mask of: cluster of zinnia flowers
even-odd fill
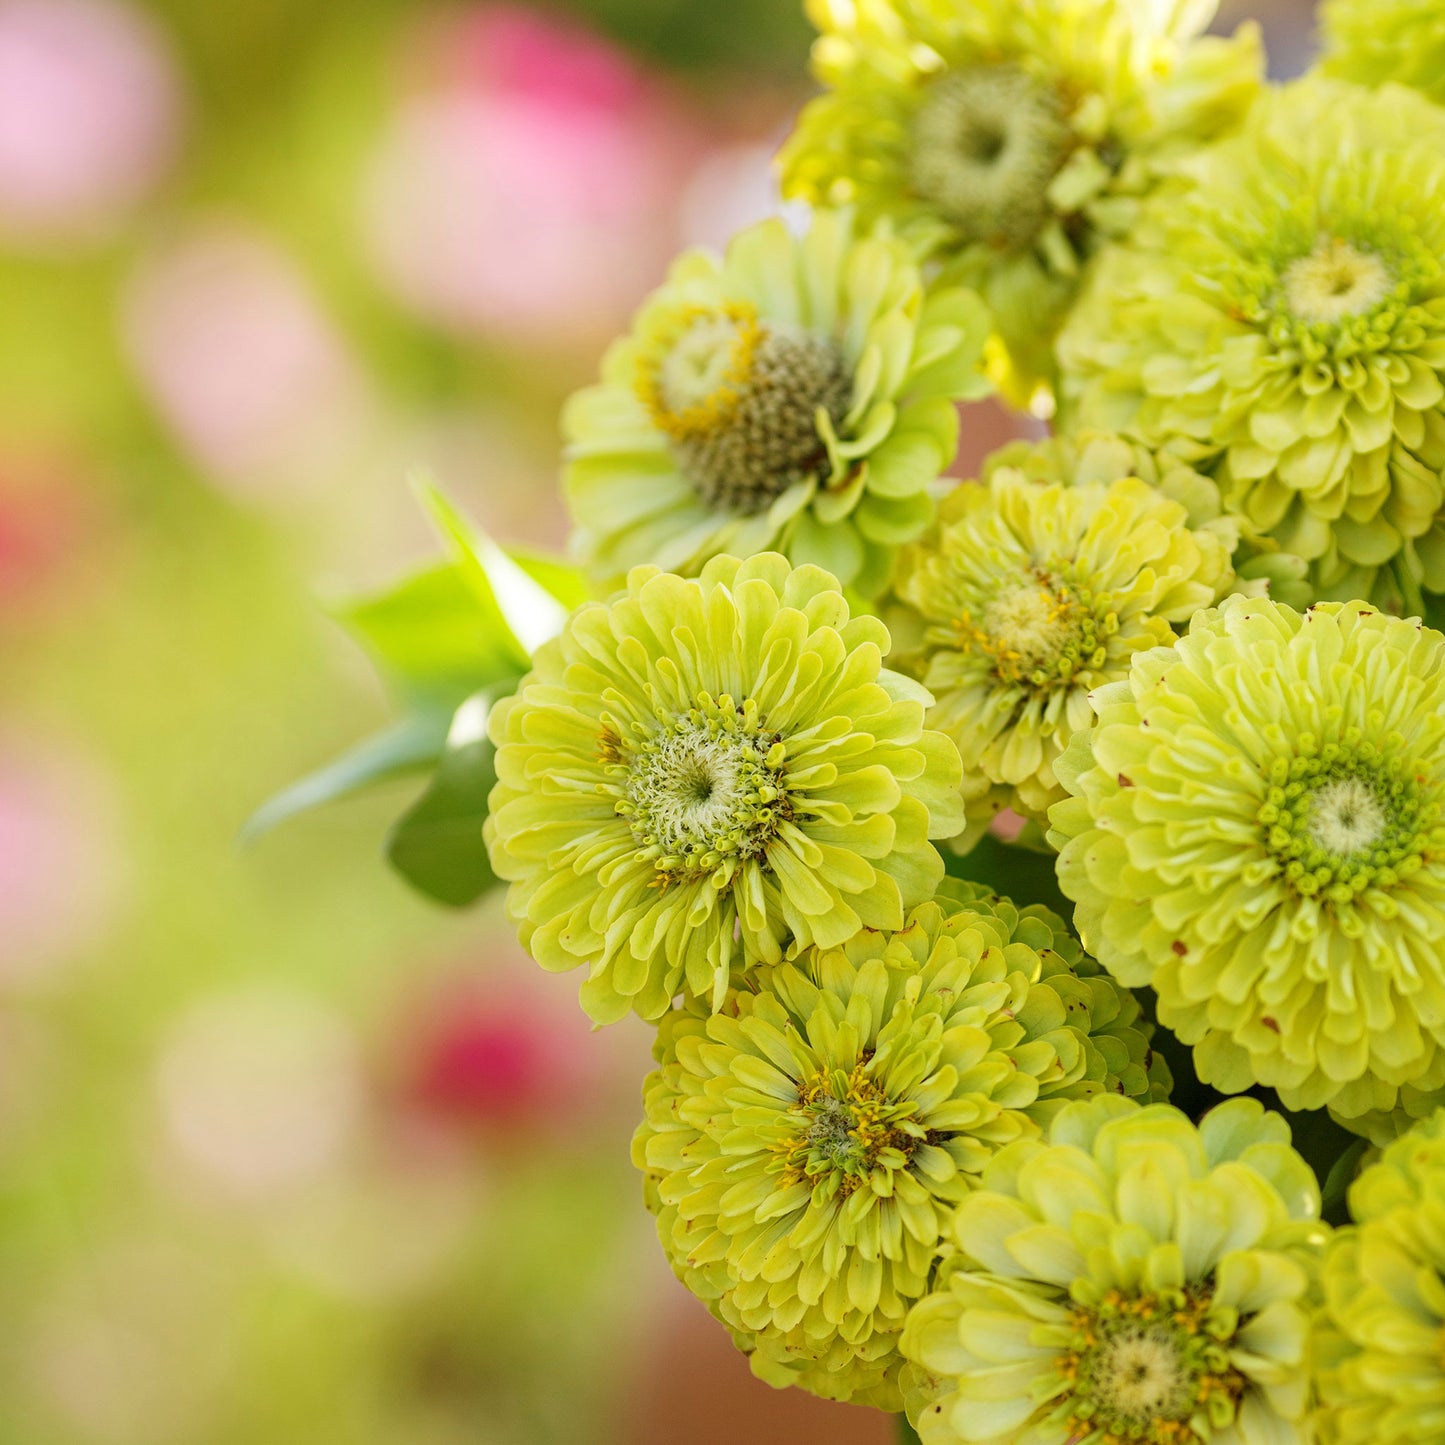
[[[1445,11],[1422,1],[1326,5],[1322,72],[1281,88],[1263,82],[1256,30],[1209,38],[1210,0],[810,0],[822,86],[781,156],[783,187],[801,211],[679,260],[563,416],[574,556],[597,588],[489,717],[496,769],[485,838],[521,940],[544,969],[579,972],[582,1008],[599,1025],[636,1014],[656,1031],[633,1154],[668,1262],[770,1383],[905,1414],[928,1445],[1425,1445],[1445,1439],[1445,642],[1429,622],[1445,585],[1445,101]],[[976,400],[993,390],[1053,421],[1051,435],[972,459],[974,480],[948,477]]]

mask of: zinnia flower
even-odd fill
[[[1435,199],[1445,187],[1445,112],[1400,87],[1371,92],[1341,83],[1312,80],[1293,85],[1261,102],[1243,132],[1182,166],[1194,184],[1156,197],[1130,241],[1104,255],[1058,344],[1072,424],[1119,428],[1169,450],[1217,477],[1227,509],[1313,563],[1317,597],[1371,597],[1394,610],[1421,612],[1420,589],[1445,590],[1445,527],[1438,527],[1445,489],[1445,214]]]
[[[1348,1199],[1355,1226],[1336,1233],[1322,1265],[1326,1303],[1318,1340],[1322,1440],[1328,1445],[1431,1445],[1445,1438],[1445,1364],[1440,1343],[1445,1336],[1445,1113],[1438,1113],[1393,1144],[1351,1186]]]
[[[1324,1238],[1315,1177],[1291,1147],[1289,1126],[1252,1100],[1229,1101],[1196,1125],[1172,1107],[1107,1097],[1066,1107],[1052,1124],[1046,1142],[1025,1140],[997,1153],[984,1170],[980,1189],[961,1201],[950,1231],[957,1251],[945,1262],[936,1290],[911,1311],[901,1346],[909,1361],[909,1411],[926,1445],[1268,1445],[1307,1440],[1309,1308]]]
[[[1242,595],[1269,596],[1302,609],[1317,600],[1307,578],[1308,566],[1301,557],[1284,551],[1275,540],[1258,532],[1243,518],[1226,510],[1216,481],[1168,451],[1145,445],[1136,438],[1090,428],[1055,433],[1039,443],[1021,440],[1007,443],[985,459],[980,473],[985,481],[1004,468],[1017,470],[1036,482],[1074,485],[1138,478],[1187,510],[1190,529],[1216,534],[1232,557],[1235,590]]]
[[[894,584],[897,595],[917,613],[923,636],[908,660],[937,700],[928,720],[955,740],[963,759],[965,799],[971,826],[959,843],[969,847],[1003,806],[1041,821],[1050,805],[1064,797],[1053,767],[1074,731],[1092,724],[1091,691],[1127,674],[1133,654],[1173,641],[1173,627],[1216,601],[1234,582],[1226,536],[1202,527],[1194,531],[1187,507],[1127,473],[1119,480],[1036,482],[1015,465],[994,468],[986,485],[963,484],[945,498],[935,534],[901,554]]]
[[[1048,347],[1085,262],[1104,238],[1127,232],[1138,202],[1173,156],[1237,123],[1256,92],[1262,64],[1253,26],[1234,39],[1198,38],[1214,12],[1214,2],[1145,4],[1127,0],[860,0],[809,0],[808,9],[821,34],[814,48],[814,70],[828,91],[809,105],[783,154],[785,192],[818,203],[856,203],[864,217],[890,216],[909,240],[985,295],[1017,371],[1013,388],[1024,393],[1053,370]]]
[[[948,911],[969,910],[988,915],[1002,931],[1006,943],[1023,943],[1038,953],[1044,967],[1041,976],[1063,1000],[1071,1021],[1087,1018],[1087,1032],[1098,1053],[1091,1084],[1071,1090],[1070,1097],[1082,1097],[1093,1091],[1123,1094],[1143,1101],[1168,1102],[1174,1083],[1165,1057],[1151,1047],[1155,1030],[1133,992],[1117,985],[1082,947],[1062,918],[1041,903],[1021,907],[979,883],[949,876],[940,883],[936,902]],[[1043,1102],[1031,1112],[1040,1122],[1051,1106]],[[1054,1096],[1054,1105],[1062,1105],[1062,1096]]]
[[[1260,1084],[1275,1087],[1288,1109],[1330,1108],[1347,1126],[1375,1131],[1374,1112],[1396,1109],[1403,1085],[1425,1093],[1445,1085],[1445,641],[1416,622],[1390,618],[1361,603],[1320,605],[1303,615],[1267,600],[1236,598],[1198,616],[1176,646],[1138,655],[1128,678],[1095,693],[1096,727],[1079,732],[1056,772],[1073,797],[1050,810],[1060,887],[1078,905],[1075,917],[1084,944],[1121,983],[1157,989],[1159,1021],[1192,1046],[1202,1078],[1229,1093]]]
[[[1438,0],[1323,0],[1320,9],[1324,47],[1321,68],[1328,75],[1374,87],[1391,81],[1417,88],[1438,103],[1445,102],[1445,13]]]
[[[841,948],[811,950],[792,963],[751,970],[715,1014],[696,1004],[663,1017],[655,1051],[659,1066],[645,1087],[646,1118],[634,1141],[634,1160],[646,1175],[664,1249],[681,1280],[727,1325],[762,1379],[899,1410],[897,1342],[909,1305],[926,1293],[947,1222],[994,1151],[1012,1140],[1035,1137],[1063,1100],[1133,1087],[1147,1098],[1151,1085],[1142,1068],[1127,1081],[1113,1074],[1094,1034],[1095,1020],[1119,1018],[1127,995],[1108,979],[1079,980],[1048,944],[1049,928],[1013,913],[1019,931],[1045,947],[1013,938],[999,915],[943,901],[918,907],[899,931],[858,933]]]
[[[632,565],[651,563],[692,575],[713,555],[777,549],[796,563],[819,564],[866,593],[883,585],[896,545],[917,536],[934,516],[929,488],[953,459],[959,435],[954,403],[989,390],[979,364],[990,324],[979,298],[958,288],[927,291],[909,248],[884,234],[858,237],[848,216],[824,211],[800,240],[775,219],[741,233],[721,260],[700,251],[686,254],[639,314],[633,332],[608,351],[600,384],[574,395],[564,415],[568,463],[564,483],[576,527],[573,547],[602,584],[613,586]]]
[[[733,970],[792,956],[811,945],[836,946],[861,928],[901,928],[906,910],[930,898],[944,870],[929,837],[949,836],[962,826],[957,749],[922,724],[929,696],[914,683],[881,667],[890,636],[876,617],[852,618],[835,578],[815,567],[791,568],[784,557],[767,553],[744,561],[717,557],[693,581],[638,567],[617,600],[580,607],[559,637],[536,651],[532,672],[490,718],[498,771],[486,830],[494,871],[510,881],[507,908],[533,958],[555,972],[588,965],[582,1005],[600,1023],[635,1012],[656,1019],[682,988],[720,1005]]]

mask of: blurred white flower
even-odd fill
[[[178,1020],[159,1057],[156,1073],[159,1107],[169,1143],[187,1168],[225,1195],[244,1201],[266,1202],[294,1192],[340,1166],[357,1137],[365,1105],[360,1051],[351,1029],[340,1015],[304,992],[259,983],[237,991],[205,996]]]

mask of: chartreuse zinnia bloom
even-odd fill
[[[631,566],[648,563],[691,576],[713,555],[779,550],[796,563],[817,563],[866,593],[883,584],[895,546],[919,534],[934,514],[930,488],[953,458],[959,434],[955,403],[990,389],[979,365],[990,324],[977,296],[955,288],[926,290],[918,264],[905,244],[884,234],[859,236],[845,213],[820,212],[800,240],[774,219],[740,234],[722,259],[703,252],[688,252],[638,314],[633,330],[606,354],[600,384],[574,395],[564,413],[567,465],[564,479],[578,556],[604,586],[616,585]]]
[[[812,945],[836,946],[861,928],[901,928],[906,909],[930,898],[944,870],[930,837],[949,836],[962,826],[957,749],[923,725],[928,694],[881,664],[891,639],[876,617],[851,618],[836,579],[816,567],[793,568],[777,553],[747,559],[714,558],[693,581],[638,567],[617,599],[580,607],[558,638],[540,648],[516,695],[497,705],[489,722],[498,770],[486,830],[494,871],[510,883],[507,908],[533,958],[555,972],[588,966],[582,1005],[600,1023],[633,1011],[650,1019],[664,1014],[681,989],[720,1005],[734,970],[791,956]]]
[[[1437,525],[1445,500],[1445,275],[1445,112],[1398,86],[1372,93],[1340,82],[1300,81],[1260,102],[1243,131],[1183,165],[1191,184],[1152,201],[1130,241],[1104,254],[1058,345],[1072,423],[1127,430],[1215,475],[1227,509],[1313,563],[1317,597],[1370,597],[1394,610],[1420,612],[1420,588],[1445,591],[1445,528]]]
[[[1322,1406],[1320,1436],[1325,1445],[1434,1445],[1445,1438],[1445,1113],[1438,1113],[1395,1142],[1352,1184],[1348,1198],[1355,1225],[1336,1233],[1322,1266],[1326,1304],[1316,1345]]]
[[[986,297],[1014,366],[1011,389],[1023,393],[1052,370],[1048,347],[1084,264],[1103,239],[1127,232],[1139,200],[1174,156],[1237,123],[1257,91],[1261,66],[1257,34],[1251,26],[1233,40],[1199,37],[1215,10],[1213,0],[835,0],[809,0],[807,8],[821,35],[814,47],[814,70],[827,92],[810,104],[782,155],[785,192],[818,203],[854,202],[865,218],[890,217],[916,246]]]
[[[1062,998],[1071,1021],[1081,1018],[1105,1072],[1100,1077],[1096,1064],[1089,1086],[1075,1089],[1071,1096],[1084,1096],[1091,1087],[1145,1101],[1168,1102],[1174,1084],[1165,1058],[1151,1047],[1155,1030],[1134,994],[1114,982],[1073,936],[1062,918],[1040,903],[1022,907],[978,883],[947,876],[939,886],[937,902],[950,911],[966,909],[986,914],[998,924],[1007,943],[1023,942],[1039,954],[1048,983]],[[1044,1109],[1035,1108],[1034,1117],[1041,1120]]]
[[[982,480],[989,481],[997,470],[1012,469],[1045,484],[1062,483],[1074,486],[1137,477],[1186,509],[1189,528],[1217,535],[1231,556],[1234,573],[1233,590],[1243,595],[1269,596],[1301,608],[1317,600],[1308,581],[1308,566],[1302,558],[1284,551],[1275,540],[1258,532],[1243,518],[1226,510],[1216,481],[1169,452],[1151,447],[1134,438],[1090,428],[1054,434],[1042,442],[1014,441],[996,450],[982,465]]]
[[[1227,1092],[1272,1085],[1290,1109],[1330,1108],[1346,1125],[1375,1133],[1407,1090],[1428,1093],[1445,1080],[1445,637],[1360,604],[1323,604],[1302,615],[1270,600],[1233,598],[1195,618],[1188,634],[1171,647],[1137,655],[1129,677],[1094,694],[1095,728],[1078,733],[1056,770],[1072,797],[1050,811],[1060,887],[1077,905],[1075,919],[1084,944],[1120,982],[1157,990],[1159,1021],[1193,1047],[1202,1078]]]
[[[1093,1030],[1116,1022],[1132,1003],[1112,981],[1076,979],[1042,923],[942,902],[915,909],[901,930],[861,932],[841,947],[811,949],[791,963],[752,969],[715,1014],[696,1004],[665,1015],[655,1049],[659,1067],[645,1086],[645,1118],[633,1145],[665,1251],[679,1277],[727,1325],[761,1377],[776,1385],[797,1384],[822,1396],[900,1409],[898,1340],[908,1308],[927,1291],[948,1220],[995,1149],[1034,1136],[1066,1099],[1133,1088],[1147,1098],[1152,1082],[1121,1047],[1125,1078],[1110,1071],[1119,1036],[1103,1051]]]
[[[1445,102],[1445,11],[1438,0],[1323,0],[1320,10],[1325,52],[1320,66],[1326,74],[1374,87],[1392,81],[1419,89],[1437,103]]]
[[[980,1188],[960,1203],[949,1232],[956,1251],[945,1261],[935,1290],[913,1309],[904,1332],[909,1411],[926,1445],[1280,1445],[1308,1440],[1310,1311],[1327,1227],[1318,1222],[1319,1193],[1309,1168],[1290,1146],[1289,1126],[1251,1100],[1229,1101],[1196,1126],[1174,1108],[1105,1097],[1065,1107],[1044,1139],[1023,1141],[998,1152],[984,1169]]]
[[[928,721],[956,741],[963,759],[965,799],[971,826],[959,846],[969,846],[1003,806],[1039,820],[1063,794],[1054,766],[1073,733],[1094,721],[1088,697],[1096,689],[1127,674],[1134,654],[1173,641],[1173,628],[1229,590],[1234,581],[1227,540],[1216,531],[1192,527],[1188,508],[1137,478],[1042,482],[1014,466],[993,468],[987,484],[963,484],[945,498],[934,534],[901,554],[893,588],[921,622],[921,643],[906,659],[936,699]]]

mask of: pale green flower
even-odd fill
[[[1445,102],[1445,10],[1438,0],[1323,0],[1320,9],[1324,47],[1321,68],[1328,75],[1371,86],[1394,82],[1419,89],[1437,103]]]
[[[1138,1005],[1109,979],[1077,979],[1053,944],[1052,926],[1001,902],[987,912],[943,900],[916,909],[900,931],[862,931],[840,948],[810,950],[792,963],[750,970],[715,1014],[696,1004],[663,1017],[655,1051],[659,1066],[645,1087],[646,1116],[633,1144],[664,1248],[678,1276],[727,1325],[761,1377],[776,1385],[796,1384],[823,1396],[900,1409],[898,1338],[908,1307],[927,1291],[947,1220],[993,1152],[1013,1140],[1034,1137],[1067,1099],[1135,1090],[1147,1098],[1152,1082],[1128,1055],[1119,1021]],[[1124,1062],[1126,1077],[1111,1073],[1110,1058]]]
[[[1127,673],[1134,653],[1171,642],[1174,624],[1182,624],[1233,586],[1227,538],[1210,529],[1193,530],[1186,506],[1133,477],[1110,481],[1036,482],[1015,466],[993,467],[987,484],[964,483],[943,500],[938,527],[927,540],[903,549],[893,588],[922,624],[903,664],[918,674],[936,699],[929,723],[954,739],[963,758],[965,803],[971,824],[958,846],[970,847],[1002,807],[1039,821],[1063,794],[1054,766],[1075,731],[1093,723],[1090,693]]]
[[[1057,347],[1071,423],[1128,431],[1215,476],[1227,510],[1312,563],[1317,598],[1370,597],[1393,610],[1421,612],[1420,590],[1445,591],[1445,527],[1437,523],[1445,496],[1445,215],[1436,199],[1445,188],[1445,112],[1397,86],[1371,92],[1337,82],[1313,80],[1292,85],[1262,101],[1241,133],[1183,164],[1191,184],[1160,193],[1128,242],[1103,255]]]
[[[1284,551],[1275,540],[1256,531],[1245,518],[1226,511],[1217,482],[1168,451],[1147,446],[1135,438],[1090,428],[1058,433],[1041,442],[1017,441],[1004,445],[984,460],[981,479],[988,482],[999,469],[1012,468],[1039,482],[1075,485],[1138,478],[1186,509],[1190,529],[1216,534],[1231,555],[1235,577],[1233,589],[1243,595],[1268,596],[1302,609],[1317,599],[1308,581],[1308,565],[1302,558]]]
[[[665,1013],[680,989],[719,1005],[735,970],[842,943],[860,928],[901,928],[906,910],[932,897],[944,869],[930,837],[949,837],[962,826],[957,749],[923,724],[929,696],[916,684],[881,667],[890,643],[886,628],[873,616],[852,617],[835,578],[815,567],[793,568],[778,554],[716,559],[693,581],[637,567],[620,597],[580,607],[558,638],[540,648],[516,695],[498,704],[489,722],[498,768],[485,830],[494,870],[510,883],[507,908],[533,958],[554,972],[588,966],[582,1005],[600,1023],[633,1011],[652,1019]]]
[[[1174,1108],[1106,1097],[1068,1106],[1053,1121],[1046,1141],[1023,1141],[1001,1151],[985,1166],[980,1189],[960,1202],[951,1231],[955,1248],[932,1293],[912,1310],[903,1336],[909,1413],[926,1445],[1289,1445],[1308,1440],[1310,1311],[1327,1227],[1320,1223],[1318,1187],[1309,1168],[1290,1146],[1289,1126],[1252,1100],[1229,1101],[1196,1126]]]
[[[1261,64],[1257,32],[1250,26],[1232,40],[1200,37],[1216,9],[1212,0],[808,0],[808,11],[819,31],[813,69],[827,91],[808,106],[782,155],[785,192],[818,203],[855,203],[865,218],[889,217],[920,250],[985,295],[1012,362],[1011,390],[1021,397],[1052,374],[1049,342],[1073,294],[1082,267],[1104,238],[1127,233],[1138,203],[1177,156],[1237,123],[1258,90]]]
[[[1057,773],[1073,797],[1050,810],[1060,886],[1077,904],[1075,920],[1084,944],[1121,983],[1156,989],[1159,1021],[1190,1046],[1203,1079],[1230,1093],[1261,1083],[1276,1088],[1288,1109],[1330,1108],[1349,1127],[1375,1132],[1407,1088],[1423,1095],[1445,1084],[1445,638],[1417,623],[1389,617],[1361,603],[1321,605],[1304,614],[1263,599],[1233,598],[1197,617],[1174,647],[1137,655],[1128,679],[1095,693],[1095,728],[1077,734]]]
[[[1325,1300],[1317,1343],[1321,1409],[1320,1436],[1325,1445],[1435,1445],[1445,1437],[1445,1114],[1438,1113],[1390,1146],[1351,1186],[1348,1199],[1355,1226],[1340,1230],[1332,1240],[1323,1265]]]
[[[1106,1069],[1099,1091],[1126,1095],[1142,1102],[1168,1102],[1174,1084],[1166,1059],[1151,1046],[1155,1030],[1133,992],[1115,983],[1093,957],[1087,955],[1062,918],[1040,903],[1022,907],[976,882],[946,877],[939,886],[937,902],[948,911],[967,909],[986,914],[999,924],[1008,943],[1021,942],[1038,952],[1044,965],[1044,978],[1063,999],[1070,1019],[1087,1018],[1087,1031]]]
[[[712,555],[782,551],[795,563],[820,564],[865,593],[882,586],[896,545],[917,536],[933,517],[932,485],[954,457],[959,436],[955,403],[989,391],[980,363],[990,324],[976,295],[953,287],[926,290],[919,266],[906,246],[884,232],[860,237],[846,214],[823,210],[800,240],[774,219],[738,235],[722,259],[700,251],[685,254],[603,362],[601,383],[576,394],[565,408],[566,495],[576,526],[573,549],[603,587],[618,585],[630,566],[649,564],[693,576]]]

